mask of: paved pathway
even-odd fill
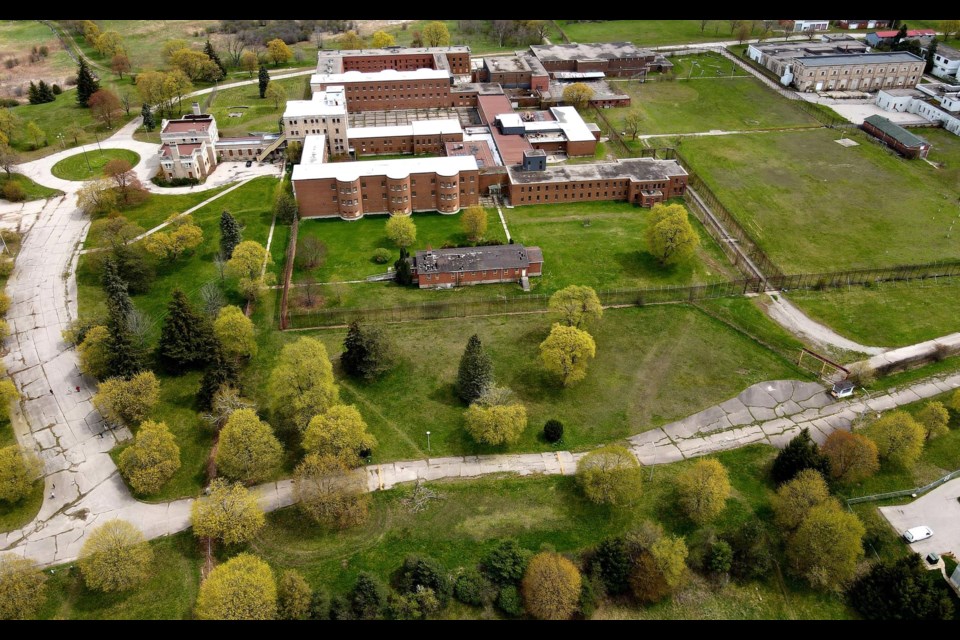
[[[812,319],[785,298],[782,292],[770,294],[770,304],[764,306],[768,316],[793,334],[810,341],[822,345],[827,345],[849,351],[854,351],[871,355],[877,355],[885,352],[886,348],[862,345],[852,340],[845,338],[826,326]]]
[[[942,554],[948,551],[960,556],[960,479],[954,479],[934,489],[923,496],[908,504],[883,507],[878,508],[895,530],[901,533],[907,529],[917,526],[926,525],[932,528],[935,534],[929,539],[911,544],[910,549],[925,556],[929,551]]]

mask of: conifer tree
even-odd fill
[[[772,466],[771,473],[774,482],[779,485],[792,479],[801,471],[808,468],[816,470],[824,477],[828,477],[830,469],[829,459],[819,451],[819,446],[810,438],[809,429],[805,428],[798,435],[794,437],[776,457]]]
[[[221,78],[226,76],[226,69],[208,38],[206,42],[203,50],[207,55],[219,68],[221,72]]]
[[[40,79],[37,89],[40,100],[39,101],[40,103],[55,102],[55,96],[50,86],[44,81]]]
[[[401,247],[399,259],[394,264],[396,282],[401,285],[408,285],[412,284],[412,273],[409,258],[409,253],[405,247]]]
[[[460,398],[469,405],[483,394],[483,393],[493,382],[492,362],[488,354],[484,351],[478,335],[474,334],[469,340],[459,365],[457,391]]]
[[[85,59],[81,55],[79,63],[77,77],[77,100],[80,105],[84,107],[88,107],[88,102],[90,97],[100,89],[99,83],[94,77],[87,64]]]
[[[221,213],[220,226],[221,235],[220,240],[220,249],[223,260],[228,260],[232,257],[234,249],[242,240],[242,232],[239,224],[233,216],[226,209]]]
[[[214,396],[221,386],[227,384],[238,388],[240,374],[237,360],[223,353],[219,345],[215,345],[208,365],[203,375],[197,397],[199,407],[205,410],[210,409]]]
[[[108,311],[117,310],[119,318],[127,318],[133,311],[133,304],[129,296],[127,284],[120,274],[120,267],[116,259],[112,256],[104,262],[102,278],[102,284],[107,296]]]
[[[344,342],[345,351],[341,356],[341,364],[348,375],[371,379],[389,368],[392,363],[392,354],[393,350],[384,332],[380,327],[363,325],[354,320],[350,326]]]
[[[28,101],[31,105],[35,104],[39,104],[41,101],[39,94],[39,90],[36,84],[32,81],[30,81],[28,92]]]
[[[120,377],[127,379],[146,369],[146,355],[135,337],[130,330],[127,316],[122,314],[118,306],[111,306],[109,311],[107,327],[110,334],[110,355],[108,365],[111,376]]]
[[[164,319],[158,349],[160,360],[172,370],[197,367],[210,360],[214,339],[209,319],[204,315],[195,311],[183,291],[178,288],[173,291],[167,314]]]
[[[270,82],[270,77],[268,71],[262,63],[259,68],[258,83],[259,81],[259,94],[261,99],[265,98],[265,94],[268,86]]]
[[[145,102],[142,106],[141,113],[143,120],[143,126],[148,132],[152,132],[156,125],[155,119],[153,113],[149,104]]]

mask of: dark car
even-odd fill
[[[252,160],[247,160],[245,164],[246,167],[251,167],[252,165]]]

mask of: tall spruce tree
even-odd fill
[[[156,125],[155,118],[149,104],[145,102],[142,106],[141,113],[143,120],[143,126],[148,132],[152,132]]]
[[[99,90],[99,82],[96,80],[88,66],[85,59],[81,55],[79,63],[77,77],[77,100],[80,105],[84,107],[88,107],[88,102],[90,97]]]
[[[178,288],[173,291],[167,314],[164,319],[158,349],[159,360],[169,369],[175,371],[201,366],[209,361],[212,354],[214,341],[213,333],[209,318],[193,309],[183,291]]]
[[[798,435],[793,438],[774,460],[771,471],[772,479],[779,485],[792,479],[801,471],[808,468],[818,471],[825,478],[829,477],[829,459],[819,451],[818,444],[811,439],[808,428],[804,428]]]
[[[120,274],[120,265],[114,256],[105,259],[102,277],[102,284],[107,296],[108,311],[116,310],[119,317],[127,318],[133,310],[133,304],[129,296],[127,284]]]
[[[412,273],[409,258],[409,253],[405,247],[401,247],[399,259],[394,263],[395,275],[395,279],[398,284],[406,286],[412,284]]]
[[[111,376],[117,376],[127,379],[146,369],[146,354],[142,348],[138,346],[138,342],[130,330],[128,316],[121,314],[119,306],[109,305],[107,329],[110,334],[108,368]]]
[[[341,357],[341,364],[345,372],[351,376],[372,379],[389,368],[392,363],[393,349],[383,329],[377,326],[363,325],[355,321],[350,324],[349,329],[344,341],[345,350]]]
[[[221,78],[226,77],[226,69],[208,38],[205,44],[203,52],[219,67],[221,74]]]
[[[214,395],[225,384],[235,387],[239,387],[240,370],[237,360],[224,354],[218,343],[214,345],[212,356],[202,378],[197,397],[198,404],[201,409],[207,410],[211,408]]]
[[[51,87],[44,81],[40,79],[37,89],[41,104],[42,103],[52,102],[56,99]]]
[[[457,392],[460,398],[468,404],[475,402],[493,382],[492,362],[488,354],[484,351],[479,336],[475,334],[470,338],[460,361],[458,373]]]
[[[265,94],[268,86],[270,82],[270,77],[268,71],[262,63],[259,68],[258,80],[259,84],[259,94],[261,99],[265,98]]]
[[[226,209],[221,213],[220,228],[221,233],[220,240],[220,251],[224,260],[228,260],[232,257],[234,249],[242,240],[242,233],[240,225],[234,217]]]
[[[42,101],[40,98],[39,90],[36,84],[31,80],[28,89],[28,102],[32,105],[41,103]]]

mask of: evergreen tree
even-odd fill
[[[474,334],[469,340],[467,346],[459,364],[457,390],[459,397],[468,404],[475,402],[493,382],[492,362],[489,356],[483,349],[478,335]]]
[[[206,42],[203,50],[212,61],[219,67],[221,74],[221,78],[225,77],[227,72],[225,67],[208,38]]]
[[[99,83],[94,77],[87,64],[85,59],[81,55],[79,63],[77,77],[77,100],[80,105],[84,107],[88,107],[88,102],[90,97],[99,90]]]
[[[953,609],[948,590],[940,581],[940,572],[930,572],[925,569],[921,560],[917,555],[911,554],[907,557],[876,563],[869,571],[854,582],[847,591],[848,602],[866,619],[879,620],[948,620],[952,618]]]
[[[37,88],[41,104],[42,103],[52,102],[55,101],[55,96],[50,86],[41,79]]]
[[[115,260],[118,275],[126,283],[128,293],[135,294],[142,294],[148,291],[155,276],[152,264],[146,259],[144,250],[138,245],[130,245],[119,243],[112,248],[112,259]]]
[[[232,215],[228,211],[224,210],[221,215],[220,224],[221,237],[220,238],[220,249],[221,255],[224,260],[228,260],[232,257],[234,249],[242,240],[242,233],[240,225]]]
[[[404,286],[412,284],[412,274],[409,257],[406,247],[401,247],[399,259],[394,263],[395,277],[397,283]]]
[[[225,384],[235,387],[239,387],[240,372],[237,360],[224,354],[219,345],[215,344],[213,348],[212,356],[202,378],[197,397],[199,408],[206,410],[211,408],[214,395]]]
[[[32,81],[30,81],[28,92],[28,100],[31,105],[35,104],[39,104],[41,101],[38,88],[36,84]]]
[[[159,358],[169,369],[178,372],[182,369],[196,367],[209,361],[214,340],[209,318],[193,309],[183,291],[178,288],[173,291],[167,314],[164,319],[158,349]]]
[[[259,94],[261,99],[265,98],[265,94],[268,86],[270,82],[270,77],[268,72],[265,66],[262,63],[259,68],[259,73],[258,77],[259,83]]]
[[[389,368],[392,362],[392,354],[393,350],[382,328],[374,326],[362,325],[355,320],[350,325],[344,344],[345,351],[341,356],[341,364],[348,375],[371,379]]]
[[[141,113],[143,120],[143,127],[150,133],[156,126],[155,118],[149,104],[145,102],[142,106]]]
[[[108,365],[111,376],[127,379],[146,369],[146,353],[138,346],[138,342],[130,330],[127,316],[120,313],[119,307],[111,304],[108,319],[107,327],[110,334],[110,353]]]
[[[133,304],[129,296],[127,284],[120,275],[120,266],[117,260],[112,256],[105,261],[102,276],[102,284],[107,296],[107,306],[110,313],[116,312],[118,317],[126,318],[133,312]]]
[[[928,46],[926,52],[926,61],[924,73],[929,73],[933,70],[935,56],[938,48],[938,41],[937,37],[933,37]]]
[[[805,469],[812,469],[819,472],[823,477],[827,478],[830,470],[828,458],[820,452],[818,446],[811,438],[809,434],[809,429],[804,428],[801,433],[794,437],[778,455],[774,461],[771,472],[773,480],[779,485],[792,479],[801,471]]]

